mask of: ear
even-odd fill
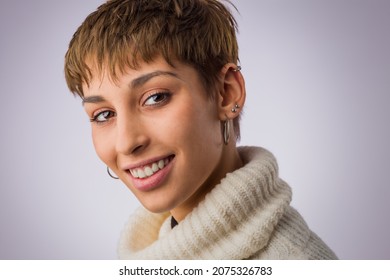
[[[228,63],[221,69],[220,76],[220,86],[218,94],[218,114],[220,120],[233,119],[239,116],[245,102],[246,94],[245,83],[244,78],[240,71],[240,67],[232,63]]]

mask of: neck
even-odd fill
[[[228,145],[224,147],[225,151],[221,157],[218,165],[214,171],[204,183],[198,189],[193,195],[182,204],[178,206],[170,211],[175,220],[179,222],[181,221],[205,198],[206,194],[210,192],[226,175],[228,173],[232,172],[237,169],[241,168],[243,164],[235,144],[232,140]]]

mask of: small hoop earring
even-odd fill
[[[228,145],[230,137],[230,123],[229,119],[228,119],[224,121],[223,126],[223,136],[224,144],[227,145]]]
[[[231,112],[236,113],[237,111],[240,107],[238,104],[234,104],[236,105],[231,109]]]
[[[107,165],[107,172],[110,177],[114,179],[119,179],[119,177],[113,176],[110,171],[109,167]]]

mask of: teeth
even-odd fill
[[[153,175],[154,172],[153,172],[152,168],[148,167],[147,167],[144,169],[146,176],[150,176]]]
[[[164,166],[164,161],[162,160],[161,160],[158,162],[158,166],[161,170]]]
[[[136,170],[130,170],[130,172],[132,176],[137,178],[138,177],[137,172]]]
[[[138,177],[141,178],[145,178],[146,176],[146,175],[142,169],[138,169],[137,174],[138,172]]]
[[[168,158],[163,160],[163,159],[153,163],[152,165],[146,166],[142,168],[132,169],[130,171],[131,175],[135,178],[144,178],[152,176],[153,174],[162,169],[168,164],[170,160]]]
[[[159,168],[157,164],[155,163],[153,163],[152,167],[152,171],[155,172],[159,170]]]

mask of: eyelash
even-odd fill
[[[100,124],[107,122],[108,120],[114,116],[115,116],[115,113],[111,111],[107,110],[103,110],[105,111],[102,111],[95,115],[89,120],[92,122],[94,122]],[[109,113],[110,115],[109,117],[108,115],[108,119],[103,121],[100,121],[97,119],[105,113]],[[107,116],[105,117],[107,118]]]
[[[161,106],[168,102],[170,97],[171,97],[171,93],[167,92],[156,92],[158,93],[154,93],[148,96],[144,102],[143,105],[152,107],[157,106]],[[100,124],[107,122],[111,118],[115,116],[115,113],[109,110],[105,110],[98,113],[91,118],[90,121],[95,123]],[[161,97],[164,98],[160,101],[157,101],[155,104],[145,105],[147,101],[157,97]],[[98,118],[104,114],[105,114],[108,113],[109,115],[110,116],[106,116],[107,119],[103,121],[99,121]]]
[[[171,93],[167,92],[155,92],[157,93],[150,94],[146,99],[143,104],[144,105],[145,105],[147,101],[153,99],[151,98],[160,97],[164,98],[160,101],[158,101],[154,104],[146,105],[147,106],[159,106],[164,105],[167,101],[168,103],[170,96],[171,98]]]

